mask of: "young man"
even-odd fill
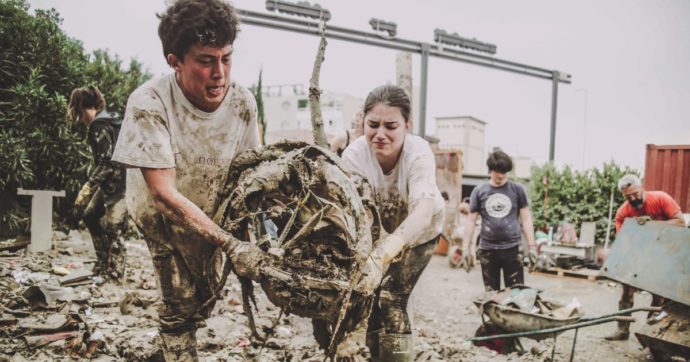
[[[622,177],[618,183],[618,188],[626,200],[617,211],[615,218],[616,224],[616,232],[619,232],[626,218],[636,218],[639,223],[643,223],[648,219],[661,221],[678,226],[685,226],[685,222],[679,206],[670,195],[662,191],[645,191],[642,187],[641,181],[637,176],[629,174]],[[634,303],[634,294],[636,289],[628,285],[623,284],[623,290],[619,304],[619,310],[632,308]],[[608,340],[628,340],[630,322],[618,322],[618,326],[614,333],[604,338]],[[653,294],[651,306],[660,306],[664,300],[660,297]]]
[[[475,223],[479,214],[482,218],[479,248],[477,256],[482,269],[483,282],[487,291],[500,289],[500,278],[502,269],[505,288],[518,284],[524,284],[524,277],[522,263],[519,257],[519,248],[522,232],[526,235],[531,250],[535,248],[534,229],[532,219],[528,206],[528,199],[522,186],[509,180],[506,174],[512,170],[512,160],[508,155],[499,150],[492,153],[487,160],[487,164],[490,175],[490,181],[475,188],[470,197],[470,214],[466,221],[463,239],[463,257],[467,266],[472,265],[469,241],[474,233]]]
[[[81,122],[88,126],[88,142],[91,149],[95,166],[88,180],[81,189],[75,200],[72,222],[77,223],[81,218],[88,228],[92,238],[97,260],[92,270],[94,274],[109,278],[120,280],[124,277],[125,267],[125,249],[120,236],[126,229],[126,205],[124,200],[125,188],[125,171],[123,167],[111,161],[111,158],[122,120],[117,114],[106,111],[104,98],[98,89],[92,86],[73,89],[68,106],[68,117],[74,122]]]
[[[128,166],[126,200],[133,218],[143,234],[151,254],[161,290],[163,303],[159,311],[162,347],[166,360],[198,360],[195,333],[198,325],[209,316],[214,305],[212,301],[220,280],[221,251],[227,253],[238,275],[255,278],[259,266],[247,263],[245,258],[262,252],[251,244],[237,240],[220,228],[209,217],[218,203],[218,190],[225,184],[229,164],[238,153],[259,146],[256,103],[250,91],[231,82],[230,74],[234,41],[238,31],[237,13],[229,4],[222,0],[179,0],[173,2],[160,17],[158,33],[162,43],[164,56],[174,73],[151,80],[139,87],[129,98],[124,121],[113,159]]]

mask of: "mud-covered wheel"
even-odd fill
[[[370,208],[366,189],[352,180],[340,158],[328,150],[316,146],[297,143],[278,143],[260,150],[240,154],[230,167],[228,181],[221,195],[222,201],[216,210],[214,220],[225,230],[242,240],[255,240],[260,248],[272,256],[262,268],[260,284],[271,302],[290,313],[305,317],[331,321],[338,319],[344,299],[351,298],[353,289],[361,275],[361,270],[372,247],[373,237],[381,227],[374,222],[376,211]]]
[[[499,338],[485,341],[474,341],[473,345],[484,347],[495,351],[501,354],[509,354],[516,351],[516,338]],[[509,333],[490,322],[485,322],[475,331],[475,337],[481,337],[499,335]]]

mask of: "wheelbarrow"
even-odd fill
[[[579,328],[617,321],[628,321],[633,322],[634,318],[623,315],[639,311],[659,311],[659,307],[644,307],[621,310],[614,313],[587,319],[579,309],[577,303],[573,303],[566,305],[553,301],[545,300],[539,295],[540,291],[521,285],[497,291],[488,292],[473,301],[479,309],[482,316],[483,325],[479,329],[476,337],[469,339],[476,345],[483,345],[489,348],[496,347],[504,349],[504,353],[511,353],[516,345],[521,348],[518,337],[525,337],[537,340],[553,338],[554,342],[550,359],[554,360],[557,336],[563,332],[571,329],[575,330],[569,361],[573,361]],[[492,344],[479,344],[491,341]],[[488,323],[485,318],[489,319]]]

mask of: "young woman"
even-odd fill
[[[126,226],[126,205],[124,200],[125,184],[125,169],[111,160],[121,121],[117,114],[106,112],[104,98],[98,89],[92,86],[73,89],[68,106],[68,117],[75,122],[81,122],[88,126],[88,142],[93,153],[94,168],[88,180],[81,189],[75,201],[73,213],[73,221],[83,220],[91,234],[97,259],[93,269],[94,274],[117,279],[124,277],[125,259],[125,248],[119,236]]]
[[[398,359],[403,356],[408,360],[413,361],[410,321],[407,312],[408,299],[419,277],[431,258],[436,240],[442,229],[444,204],[443,199],[436,185],[434,156],[428,143],[421,138],[408,133],[411,127],[410,100],[402,88],[388,85],[376,88],[367,97],[364,107],[364,135],[353,142],[344,150],[343,157],[350,165],[354,174],[367,180],[374,190],[375,198],[387,236],[377,243],[371,257],[382,270],[387,270],[377,291],[377,297],[369,322],[367,344],[374,359],[386,360],[394,354]]]

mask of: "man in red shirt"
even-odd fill
[[[617,211],[615,219],[616,223],[616,232],[619,232],[626,218],[634,218],[638,220],[638,223],[643,224],[647,220],[656,220],[682,227],[686,225],[679,206],[670,195],[662,191],[646,191],[642,188],[640,179],[634,175],[625,175],[618,181],[618,188],[622,193],[626,200]],[[636,289],[628,285],[623,284],[623,292],[619,304],[619,310],[633,308],[634,293]],[[605,337],[608,340],[628,340],[630,322],[618,322],[618,328],[613,334]],[[659,306],[662,302],[662,298],[653,294],[652,306]]]

